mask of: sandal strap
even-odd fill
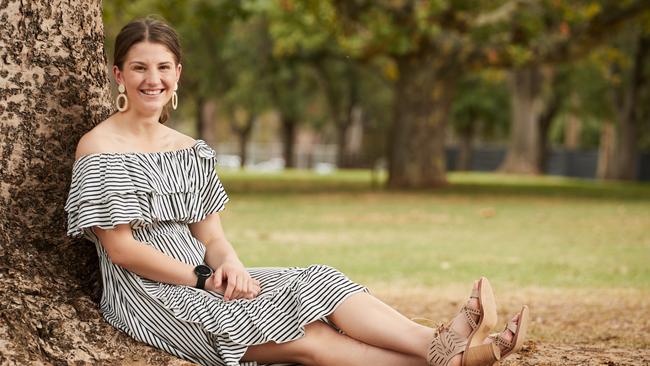
[[[464,305],[460,311],[464,314],[467,321],[471,327],[472,330],[475,330],[478,326],[473,316],[478,316],[480,320],[482,313],[480,310],[467,307],[467,305]]]
[[[510,322],[506,325],[506,329],[509,330],[514,336],[517,332],[517,324],[514,322]]]
[[[479,296],[479,290],[477,289],[472,289],[472,291],[470,297],[471,298],[477,298],[478,300]]]
[[[453,357],[458,354],[464,352],[467,344],[467,338],[463,337],[452,329],[450,329],[448,325],[440,325],[437,329],[434,337],[431,343],[427,357],[428,364],[432,366],[447,366]]]
[[[510,342],[508,341],[499,334],[495,338],[495,344],[496,344],[507,351],[505,353],[509,352],[513,347],[514,345]]]

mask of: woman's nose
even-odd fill
[[[160,80],[160,73],[154,68],[150,68],[146,73],[145,77],[145,81],[148,83],[158,83]]]

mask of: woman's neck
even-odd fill
[[[144,115],[133,111],[127,111],[122,113],[119,119],[120,124],[123,130],[130,134],[128,135],[154,139],[160,134],[160,129],[161,125],[159,119],[161,111],[153,114]]]

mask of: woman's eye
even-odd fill
[[[165,70],[170,69],[170,66],[168,65],[164,65],[160,67],[161,69]]]
[[[144,67],[138,66],[134,67],[134,70],[139,71],[145,70],[144,69]]]

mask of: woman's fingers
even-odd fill
[[[228,272],[223,272],[225,279],[223,283],[225,288],[224,295],[224,300],[226,301],[244,298],[247,299],[253,299],[261,292],[261,285],[259,280],[252,278],[248,272],[226,271]]]
[[[238,288],[239,293],[238,296],[239,298],[243,298],[246,296],[247,290],[247,284],[248,280],[246,276],[245,275],[241,275],[240,277],[239,275]]]
[[[227,278],[227,285],[226,289],[224,293],[224,301],[228,301],[233,298],[233,294],[237,283],[236,282],[237,280],[236,275],[232,275]]]
[[[213,277],[215,277],[215,285],[217,288],[221,287],[222,283],[223,275],[223,271],[222,267],[218,267],[214,273],[213,272]]]
[[[250,280],[248,286],[248,294],[252,297],[256,296],[257,293],[256,288],[255,282],[252,280]]]

